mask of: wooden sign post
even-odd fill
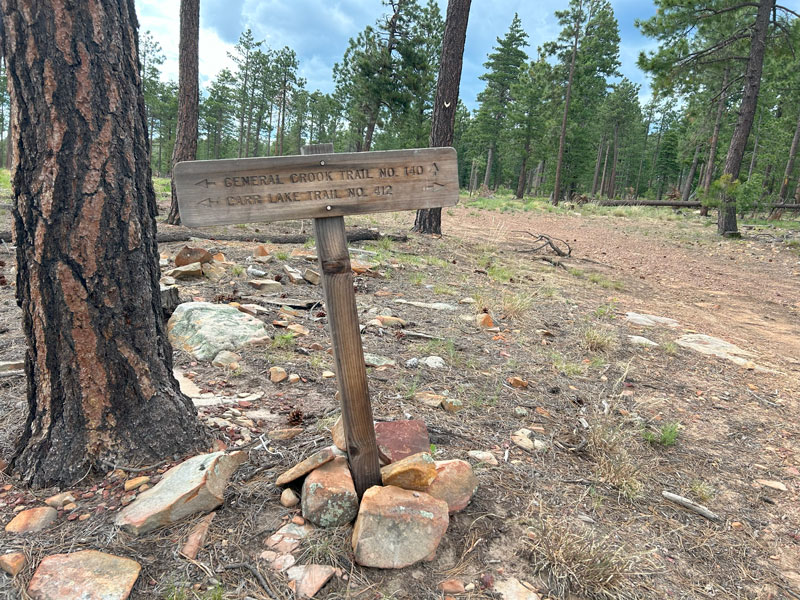
[[[451,206],[458,202],[457,154],[453,148],[438,148],[360,153],[334,154],[332,144],[305,146],[301,156],[182,162],[174,166],[174,175],[182,223],[188,227],[314,218],[317,250],[330,329],[350,467],[358,496],[381,481],[371,407],[343,216],[348,215]]]

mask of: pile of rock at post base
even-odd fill
[[[286,488],[281,501],[288,507],[297,503],[291,488],[301,489],[302,518],[320,527],[337,527],[354,521],[352,546],[356,562],[365,567],[400,569],[423,560],[432,560],[449,523],[449,515],[466,507],[477,489],[478,481],[469,463],[461,460],[435,461],[429,452],[430,442],[423,421],[395,421],[376,424],[376,436],[381,460],[386,464],[381,468],[382,484],[368,488],[359,502],[343,449],[344,444],[341,421],[330,428],[335,445],[320,450],[278,477],[276,484]],[[273,540],[279,545],[283,540]]]

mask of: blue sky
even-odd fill
[[[226,55],[248,25],[258,40],[263,38],[270,47],[277,48],[288,45],[296,51],[300,61],[301,75],[307,79],[309,90],[333,91],[331,68],[342,57],[349,40],[383,13],[384,8],[379,0],[201,0],[200,72],[203,86],[230,62]],[[497,38],[507,31],[515,12],[519,14],[530,41],[529,54],[535,56],[537,46],[556,37],[560,31],[553,12],[566,6],[567,0],[545,3],[528,0],[473,0],[468,29],[460,96],[470,108],[475,108],[475,98],[484,85],[478,78],[484,71],[483,65]],[[652,41],[642,37],[634,25],[635,18],[647,18],[656,12],[652,3],[644,0],[611,0],[620,25],[621,39],[620,57],[622,74],[642,85],[642,98],[649,96],[646,77],[636,66],[636,58],[641,50],[655,47]],[[150,30],[161,45],[167,58],[164,68],[164,77],[177,80],[177,64],[179,21],[179,0],[136,0],[141,30]],[[443,16],[446,12],[446,0],[438,0]]]

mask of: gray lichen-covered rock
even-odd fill
[[[238,310],[233,306],[203,302],[189,302],[178,305],[168,322],[169,339],[174,347],[181,348],[190,353],[195,359],[210,361],[223,350],[233,351],[247,344],[260,343],[269,340],[269,333],[264,323],[258,319]]]
[[[358,511],[358,500],[346,458],[338,457],[311,472],[305,479],[302,490],[302,513],[304,518],[321,527],[337,527],[351,522],[355,517]]]

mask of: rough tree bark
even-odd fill
[[[455,117],[458,100],[464,48],[471,0],[449,0],[443,37],[440,69],[435,97],[429,147],[447,147],[453,144]],[[413,231],[441,235],[441,208],[417,210]]]
[[[713,176],[721,126],[721,122],[727,96],[728,81],[729,75],[729,68],[725,68],[722,85],[718,100],[714,126],[709,148],[709,154],[704,174],[702,186],[705,194],[708,195],[713,177]],[[701,216],[707,216],[708,212],[708,207],[704,205],[701,209]]]
[[[779,203],[784,203],[787,198],[789,187],[789,180],[791,178],[798,149],[798,145],[800,144],[800,115],[798,115],[798,119],[795,131],[791,145],[783,179],[779,194]]]
[[[199,0],[181,0],[180,11],[179,74],[178,110],[176,138],[172,159],[173,168],[178,162],[197,160],[197,151],[199,96],[198,50],[199,42]],[[171,181],[171,206],[166,220],[168,224],[179,225],[180,221],[175,182],[172,176]]]
[[[744,153],[753,124],[760,88],[769,22],[776,0],[760,0],[756,17],[752,30],[751,44],[745,76],[744,89],[737,122],[730,143],[723,174],[729,176],[732,181],[738,178]],[[738,236],[735,199],[725,194],[718,212],[718,234],[725,236]]]
[[[693,158],[685,184],[682,193],[682,201],[687,202],[691,194],[692,187],[699,160],[700,148],[700,144],[697,144],[695,150]]]
[[[133,0],[53,2],[45,0],[3,0],[3,50],[7,58],[14,121],[14,169],[12,179],[17,201],[13,214],[17,251],[17,301],[21,308],[27,344],[26,365],[29,416],[12,464],[25,482],[36,486],[73,484],[92,467],[103,468],[103,461],[148,463],[192,451],[205,444],[205,435],[190,400],[182,395],[172,373],[171,350],[161,316],[158,257],[155,239],[155,197],[148,160],[145,108],[138,71],[137,24]]]

